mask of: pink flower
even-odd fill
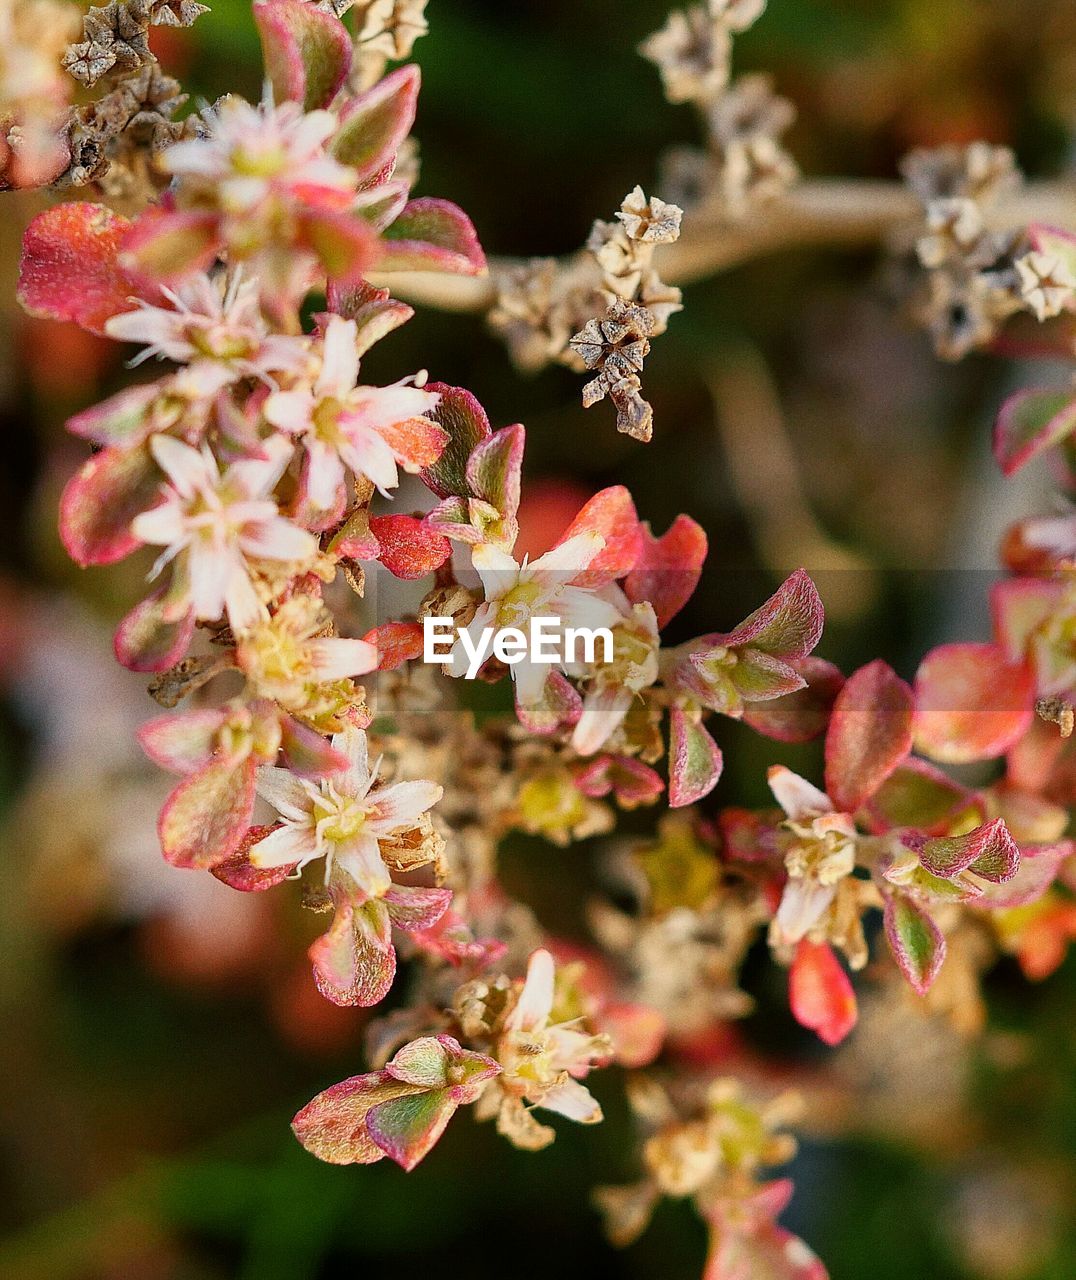
[[[385,388],[356,386],[359,366],[356,322],[331,315],[322,341],[321,366],[313,385],[275,393],[267,399],[263,412],[271,424],[301,438],[307,454],[302,487],[311,507],[324,513],[338,506],[347,471],[369,478],[383,494],[398,485],[398,465],[414,473],[436,460],[448,439],[441,427],[420,416],[437,406],[439,395],[413,386],[398,384]]]
[[[257,283],[237,269],[234,273],[212,276],[204,272],[194,276],[173,290],[163,286],[160,291],[173,305],[165,308],[138,299],[136,309],[112,317],[105,325],[105,332],[114,339],[147,345],[131,364],[138,364],[154,356],[190,366],[190,375],[207,396],[242,378],[255,377],[272,384],[271,372],[299,372],[309,358],[309,344],[305,338],[270,333],[259,305]]]
[[[270,495],[291,456],[291,446],[282,436],[264,441],[265,458],[241,460],[222,473],[208,448],[196,450],[169,436],[157,435],[150,440],[153,456],[168,478],[160,505],[136,517],[130,528],[139,541],[167,548],[154,567],[153,576],[175,559],[187,582],[186,590],[196,617],[211,622],[226,614],[233,631],[244,632],[268,615],[251,581],[252,561],[267,560],[300,564],[311,559],[318,549],[315,537],[282,517]]]
[[[355,729],[333,736],[332,745],[350,759],[350,768],[316,784],[304,781],[287,770],[271,766],[259,770],[257,785],[258,793],[276,808],[283,823],[249,850],[250,862],[259,869],[296,865],[298,870],[320,857],[326,860],[325,879],[328,884],[335,866],[347,873],[365,899],[382,897],[391,889],[391,878],[380,852],[380,841],[392,833],[415,826],[426,811],[439,801],[443,793],[441,786],[430,781],[403,781],[376,787],[377,766],[369,768],[366,732]]]

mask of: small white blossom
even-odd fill
[[[196,618],[213,622],[226,613],[233,630],[243,632],[268,615],[251,582],[251,561],[268,560],[300,564],[311,559],[318,549],[314,536],[283,517],[270,495],[292,455],[291,443],[281,437],[273,437],[263,444],[264,457],[235,462],[222,473],[207,447],[197,450],[169,436],[157,435],[151,439],[151,452],[168,479],[161,504],[135,518],[131,529],[142,542],[167,548],[154,567],[154,576],[173,560],[179,563]]]
[[[298,864],[298,869],[317,859],[325,858],[325,883],[329,882],[334,867],[339,867],[352,879],[366,899],[382,897],[389,889],[392,881],[380,851],[380,842],[395,832],[412,828],[443,795],[442,786],[429,781],[403,781],[384,786],[376,786],[377,766],[369,767],[367,736],[361,729],[350,729],[333,737],[332,746],[349,757],[349,768],[317,783],[301,779],[287,770],[269,765],[258,770],[257,792],[277,810],[283,824],[250,849],[251,864],[264,869]]]

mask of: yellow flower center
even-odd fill
[[[499,603],[497,619],[499,624],[504,627],[520,627],[527,624],[542,594],[541,588],[534,582],[521,582],[509,590],[502,598]]]

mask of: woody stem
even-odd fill
[[[856,247],[881,242],[898,227],[916,224],[923,214],[918,198],[901,183],[867,179],[814,179],[800,183],[780,198],[750,213],[742,223],[729,224],[714,210],[701,207],[685,215],[680,240],[657,249],[654,261],[663,279],[672,284],[688,284],[766,254],[800,246]],[[492,258],[489,276],[465,277],[423,272],[395,273],[384,281],[400,299],[455,313],[485,313],[496,301],[496,279],[503,271],[525,263],[522,259]],[[1030,183],[985,212],[989,226],[1019,227],[1035,221],[1076,228],[1076,181],[1047,181]]]

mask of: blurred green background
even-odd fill
[[[75,572],[54,536],[56,495],[82,452],[61,434],[64,416],[127,377],[111,349],[4,309],[0,399],[7,463],[1,475],[0,773],[5,847],[0,873],[0,1275],[18,1280],[108,1277],[195,1280],[444,1274],[486,1280],[542,1276],[695,1278],[702,1270],[704,1231],[685,1207],[665,1204],[640,1243],[621,1253],[604,1244],[588,1188],[633,1177],[629,1123],[615,1070],[594,1080],[608,1120],[595,1130],[563,1125],[552,1149],[528,1156],[462,1115],[420,1171],[323,1167],[293,1143],[287,1120],[319,1088],[362,1069],[362,1014],[331,1009],[316,996],[301,955],[315,928],[286,897],[270,906],[213,888],[193,898],[152,847],[152,795],[128,736],[149,705],[139,677],[111,670],[108,631],[142,570]],[[882,655],[908,677],[924,649],[943,638],[985,636],[984,594],[1004,521],[1047,502],[1043,472],[1003,489],[987,454],[992,408],[1028,371],[986,356],[945,367],[892,310],[875,253],[815,250],[763,259],[694,286],[646,366],[656,439],[645,448],[614,432],[608,405],[583,413],[578,378],[560,369],[524,379],[478,318],[423,312],[364,362],[364,379],[389,382],[417,368],[476,392],[496,426],[523,419],[528,428],[527,479],[547,520],[606,483],[626,483],[657,530],[685,509],[706,526],[712,548],[701,590],[673,627],[673,640],[734,624],[799,562],[815,573],[831,619],[819,653],[846,668]],[[790,1020],[779,973],[757,956],[744,978],[759,1007],[744,1026],[745,1041],[828,1099],[828,1116],[790,1169],[798,1190],[785,1221],[821,1254],[836,1280],[1066,1280],[1076,1274],[1072,1197],[1076,1143],[1076,963],[1034,988],[1006,961],[988,978],[989,1032],[970,1048],[942,1028],[865,1016],[860,1047],[831,1058]],[[430,0],[431,33],[415,49],[423,74],[420,193],[451,197],[470,213],[489,254],[552,254],[574,249],[637,181],[650,190],[663,147],[696,139],[690,111],[668,106],[636,44],[665,19],[655,0]],[[806,174],[891,177],[909,147],[982,137],[1012,145],[1031,176],[1064,169],[1076,120],[1076,14],[1068,0],[771,0],[764,18],[735,44],[738,70],[769,70],[800,111],[788,145]],[[162,42],[161,58],[198,98],[260,93],[260,58],[246,0],[218,0],[192,31]],[[504,850],[505,877],[553,929],[570,929],[557,910],[592,884],[594,853],[519,839]],[[817,750],[774,747],[730,726],[721,733],[728,769],[713,803],[761,804],[767,763],[817,769]],[[9,197],[0,243],[6,298],[32,198]],[[749,480],[761,461],[772,481],[759,493]]]

